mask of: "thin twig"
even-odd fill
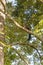
[[[19,56],[26,64],[27,65],[29,65],[28,61],[25,59],[24,58],[16,49],[14,49],[15,51]]]

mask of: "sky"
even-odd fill
[[[10,2],[14,0],[6,0]]]
[[[10,2],[14,1],[16,0],[6,0]]]
[[[12,2],[12,6],[13,4],[15,6],[17,3],[17,1],[15,0],[5,0],[8,2]]]

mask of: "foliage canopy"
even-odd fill
[[[5,25],[5,44],[8,45],[6,44],[10,45],[14,45],[13,46],[14,49],[13,49],[9,47],[5,48],[7,47],[4,47],[5,59],[5,65],[10,65],[14,63],[14,65],[16,64],[17,65],[26,65],[24,61],[22,60],[26,59],[24,60],[28,61],[29,64],[36,65],[43,65],[43,42],[38,39],[38,38],[31,34],[31,38],[32,39],[28,40],[29,35],[30,34],[20,28],[14,24],[14,22],[10,19],[8,19],[10,18],[6,16]],[[34,32],[34,34],[35,34],[41,38],[43,41],[43,2],[40,0],[15,0],[15,2],[6,2],[6,10],[8,13],[9,14],[10,14],[13,19],[22,26],[25,27],[25,26],[29,27],[32,32]],[[17,52],[13,50],[16,49],[17,51]],[[22,56],[23,58],[19,58]],[[20,52],[20,56],[19,54]]]

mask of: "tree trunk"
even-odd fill
[[[1,11],[0,14],[0,32],[3,32],[4,33],[4,26],[5,16]],[[3,47],[0,42],[0,65],[4,65],[4,56]],[[1,0],[0,1],[0,8],[3,12],[4,10],[4,8],[1,2],[2,1],[4,4],[5,6],[5,0]],[[5,34],[0,33],[0,41],[4,41],[4,35]]]

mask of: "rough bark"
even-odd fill
[[[0,41],[4,41],[4,34],[1,33],[4,33],[4,26],[5,16],[1,11],[0,13]],[[0,42],[0,65],[4,65],[4,56],[3,47]],[[3,12],[4,10],[4,8],[1,2],[2,1],[5,5],[5,0],[0,0],[0,8]]]

